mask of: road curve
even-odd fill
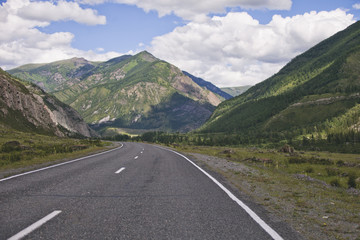
[[[282,239],[298,239],[297,234],[293,232],[283,223],[271,220],[262,213],[261,217],[267,220],[266,225],[280,237],[273,236],[233,199],[210,178],[180,154],[151,145],[139,143],[124,143],[123,147],[108,152],[69,163],[6,180],[0,181],[0,239],[161,239]]]

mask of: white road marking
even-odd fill
[[[283,240],[283,238],[274,230],[267,224],[252,210],[244,203],[240,200],[225,187],[219,182],[204,170],[198,166],[193,162],[185,156],[175,151],[168,149],[156,146],[157,147],[166,150],[170,151],[184,158],[185,159],[197,168],[208,177],[217,185],[234,201],[250,215],[250,217],[260,225],[274,240]]]
[[[32,232],[43,225],[44,224],[62,212],[58,210],[53,212],[36,222],[31,225],[15,235],[8,239],[9,240],[18,240],[24,237]]]
[[[143,151],[139,152],[142,154],[143,154]]]
[[[21,174],[15,175],[2,179],[0,179],[0,182],[5,181],[22,176],[37,172],[53,168],[64,165],[72,163],[83,160],[88,158],[93,157],[107,153],[114,151],[123,147],[124,146],[122,143],[122,146],[108,151],[99,153],[92,155],[84,157],[69,161],[58,164],[53,165],[43,168],[27,172]]]
[[[137,159],[138,157],[139,156],[135,156],[134,159]]]
[[[118,174],[124,170],[125,170],[125,167],[120,168],[118,171],[117,171],[114,173]]]

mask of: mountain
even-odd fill
[[[290,138],[308,134],[320,137],[326,137],[332,133],[353,130],[359,130],[360,104],[360,22],[356,22],[344,30],[325,40],[292,60],[276,74],[264,81],[252,87],[242,95],[224,102],[219,105],[209,120],[199,131],[204,132],[217,132],[251,134],[260,133],[264,134],[281,133],[283,138]]]
[[[189,77],[196,83],[200,86],[205,88],[214,93],[217,94],[226,100],[227,100],[233,97],[233,96],[223,91],[219,88],[214,85],[210,82],[204,80],[204,79],[196,77],[185,71],[183,71],[184,74]]]
[[[27,65],[8,71],[16,76],[35,83],[49,91],[60,100],[76,109],[85,120],[98,130],[109,127],[173,131],[188,131],[200,127],[210,116],[215,108],[221,101],[218,95],[199,85],[175,66],[156,58],[145,51],[133,56],[128,55],[119,57],[105,62],[90,62],[84,59],[76,58],[47,64],[35,65]]]
[[[239,96],[240,95],[246,91],[252,86],[249,85],[245,85],[247,86],[231,87],[227,87],[221,88],[222,91],[228,94],[233,97]]]
[[[17,77],[34,83],[39,86],[47,92],[52,92],[63,89],[68,88],[80,82],[83,75],[88,73],[98,65],[98,63],[88,61],[83,58],[71,58],[73,59],[59,61],[48,64],[28,64],[12,70],[8,71],[12,75]]]
[[[75,110],[59,101],[54,97],[47,94],[40,88],[33,84],[22,82],[0,69],[0,124],[7,127],[14,129],[28,132],[32,132],[48,134],[60,136],[81,136],[90,137],[96,135],[94,133]]]

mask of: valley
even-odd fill
[[[193,184],[186,181],[199,173],[193,173],[186,177],[191,160],[231,187],[254,206],[261,205],[256,211],[269,213],[272,225],[285,222],[305,239],[359,239],[360,230],[358,213],[360,186],[360,22],[356,22],[344,30],[321,42],[294,58],[277,73],[254,86],[233,87],[220,89],[213,84],[182,70],[176,66],[158,58],[145,50],[133,55],[124,55],[102,62],[89,61],[84,58],[74,58],[48,63],[24,65],[7,71],[0,70],[0,178],[121,146],[106,158],[93,158],[96,167],[101,166],[99,172],[107,187],[117,189],[114,183],[119,180],[111,176],[112,182],[103,174],[110,161],[112,174],[117,167],[116,175],[125,170],[118,165],[118,156],[114,152],[121,153],[122,163],[134,171],[132,176],[126,175],[128,185],[124,184],[120,198],[131,192],[150,189],[156,191],[167,182],[166,176],[173,181],[173,185],[165,195],[172,201],[178,196],[172,192],[179,181],[185,181],[183,191]],[[89,189],[102,193],[102,189],[87,185]],[[85,169],[75,169],[87,178]],[[134,189],[126,188],[135,182],[139,183]],[[157,176],[158,184],[154,190],[153,181]],[[285,227],[279,228],[282,234],[287,232]],[[147,178],[136,177],[138,172]],[[187,198],[189,194],[183,194],[179,198]],[[172,179],[178,173],[178,182]],[[153,200],[153,195],[145,195]],[[144,149],[150,150],[144,155]]]

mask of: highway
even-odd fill
[[[295,239],[299,237],[283,222],[271,220],[261,208],[251,203],[255,208],[249,208],[240,198],[238,193],[232,193],[224,185],[195,165],[186,157],[176,152],[148,144],[136,143],[124,143],[121,147],[107,152],[69,162],[64,164],[14,177],[0,180],[0,239],[163,239]]]

